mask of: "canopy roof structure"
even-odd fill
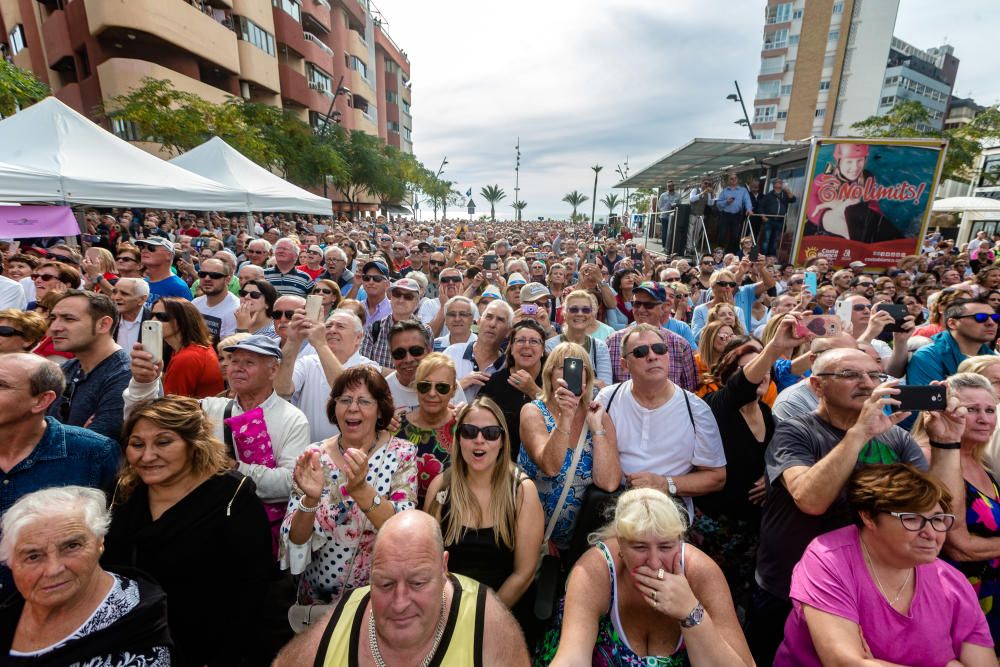
[[[741,140],[696,138],[671,152],[656,162],[617,184],[614,188],[661,188],[669,179],[681,184],[696,181],[704,177],[764,161],[769,158],[794,151],[801,151],[803,159],[809,150],[809,143],[754,140]]]
[[[171,164],[245,193],[251,210],[265,212],[288,211],[327,216],[332,215],[332,204],[329,199],[316,195],[284,180],[246,157],[217,136],[171,160]]]
[[[936,212],[989,211],[1000,211],[1000,200],[993,199],[988,197],[953,197],[935,200],[932,205],[932,210]]]
[[[0,165],[0,199],[22,202],[50,202],[112,207],[175,208],[198,210],[243,211],[249,210],[246,194],[173,165],[130,144],[107,131],[52,96],[0,121],[0,144],[6,164]]]

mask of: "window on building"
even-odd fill
[[[788,47],[788,29],[781,29],[768,32],[765,33],[764,45],[763,50],[768,50]]]
[[[772,122],[776,119],[776,105],[764,105],[755,107],[753,123]]]
[[[825,108],[817,108],[814,113],[814,117],[817,118],[823,118],[825,115]]]
[[[403,138],[407,141],[412,141],[411,132],[411,128],[403,126],[402,130],[402,134]]]
[[[787,119],[788,112],[786,111],[778,111],[776,116],[777,120],[783,120]]]
[[[822,91],[827,91],[830,89],[831,85],[831,81],[829,80],[824,80],[820,82],[819,86],[819,90]]]
[[[793,10],[793,12],[792,16],[793,20],[797,19],[801,19],[803,15],[803,10],[801,9],[796,9],[798,10]]]
[[[237,34],[238,38],[252,44],[271,56],[275,56],[276,54],[274,37],[260,26],[246,17],[236,15]]]
[[[356,56],[352,55],[350,57],[350,63],[349,65],[351,69],[360,73],[361,73],[364,78],[368,78],[367,70],[367,66],[365,62]]]
[[[76,52],[76,53],[79,64],[79,77],[82,79],[88,78],[92,73],[87,47],[85,46]]]
[[[310,88],[330,94],[332,94],[332,82],[331,77],[312,63],[307,63],[307,76]]]
[[[411,107],[410,102],[404,99],[403,101],[402,99],[402,109],[405,114],[411,114]]]
[[[111,120],[112,128],[112,132],[118,137],[127,141],[140,141],[138,128],[133,121],[121,118],[114,118]]]
[[[384,59],[385,71],[388,74],[395,73],[398,69],[397,64],[390,58],[387,57]]]
[[[21,51],[27,47],[24,32],[23,25],[18,24],[9,32],[9,43],[11,55],[16,55]]]
[[[398,105],[399,103],[399,96],[398,91],[390,90],[386,90],[386,100],[388,103]]]
[[[840,33],[839,29],[834,29],[829,31],[828,36],[828,41],[837,41],[840,37]]]
[[[301,22],[301,9],[300,0],[272,0],[272,5],[282,10],[289,15],[293,17],[296,21]]]
[[[792,89],[792,85],[782,85],[780,89],[780,96],[787,96],[791,95]]]
[[[824,56],[823,66],[824,68],[833,67],[835,60],[835,54],[828,54]]]
[[[880,101],[880,106],[889,106],[895,103],[895,96],[883,96]]]
[[[800,35],[790,35],[788,41],[789,46],[793,46],[799,44],[800,36]]]
[[[759,81],[758,85],[757,98],[762,99],[774,98],[779,96],[780,88],[780,80]]]
[[[767,57],[761,59],[761,65],[760,74],[771,74],[781,72],[784,65],[784,56],[778,56],[776,57]]]
[[[839,14],[843,13],[844,7],[844,2],[835,2],[832,9],[832,14]]]
[[[400,134],[400,124],[397,122],[389,120],[391,121],[387,121],[387,128],[389,132],[396,134]]]
[[[791,20],[793,3],[788,2],[776,5],[772,5],[766,8],[765,13],[766,24],[770,24],[786,22]]]

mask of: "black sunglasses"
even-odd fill
[[[381,282],[386,280],[386,277],[382,275],[366,274],[362,278],[364,282]]]
[[[444,266],[446,263],[444,261],[430,260],[429,263],[434,266]]]
[[[296,311],[294,310],[274,310],[272,316],[274,320],[279,320],[283,317],[286,319],[291,320],[294,315]]]
[[[981,324],[985,323],[989,320],[991,320],[995,323],[1000,322],[1000,314],[974,313],[976,314],[969,314],[956,316],[952,319],[957,319],[972,318],[977,323]]]
[[[447,395],[451,390],[453,385],[448,383],[440,382],[433,383],[430,381],[420,381],[416,383],[416,390],[423,395],[429,393],[432,387],[433,387],[439,395]]]
[[[117,257],[115,261],[118,262],[124,262],[128,261],[133,262],[139,261],[135,259],[135,258],[127,256],[120,256],[122,257]]]
[[[252,299],[259,299],[263,297],[263,293],[258,291],[239,290],[238,296],[243,297],[248,297]]]
[[[660,302],[655,302],[634,300],[630,303],[632,303],[633,309],[652,309],[660,305]]]
[[[498,440],[504,435],[504,430],[501,426],[493,425],[482,427],[472,424],[465,423],[460,426],[458,430],[460,436],[466,439],[474,439],[481,433],[485,440],[494,441]]]
[[[153,312],[151,314],[153,318],[160,322],[168,322],[172,321],[173,317],[169,313],[165,312]]]
[[[636,358],[645,358],[651,350],[654,354],[661,355],[665,355],[668,350],[666,343],[660,343],[655,343],[651,345],[640,345],[635,347],[630,353]]]
[[[0,337],[5,337],[3,338],[18,336],[23,337],[24,333],[12,327],[8,326],[0,326]]]
[[[328,288],[316,288],[311,291],[311,294],[324,294],[328,295],[333,294],[333,291]]]
[[[199,271],[197,274],[200,279],[204,279],[209,278],[214,280],[218,280],[223,278],[227,275],[225,273],[206,271]]]
[[[453,283],[460,283],[463,279],[459,276],[444,276],[439,279],[440,283],[444,284]]]
[[[737,283],[732,281],[717,281],[714,285],[729,288],[733,288],[737,287]]]
[[[427,352],[425,348],[421,346],[412,346],[408,347],[402,347],[393,349],[391,353],[392,358],[398,361],[405,359],[408,353],[412,358],[419,358],[425,355]]]

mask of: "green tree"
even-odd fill
[[[644,214],[648,213],[650,208],[650,198],[656,194],[655,190],[651,188],[639,188],[630,193],[629,198],[631,202],[630,207],[634,209],[637,213]]]
[[[6,117],[45,98],[49,93],[49,88],[43,83],[31,72],[18,67],[5,60],[0,59],[0,115]]]
[[[596,199],[599,172],[603,169],[603,166],[594,164],[591,168],[595,173],[593,193],[592,208],[591,216],[590,220],[591,224],[595,224],[595,218],[597,198]]]
[[[919,129],[930,127],[933,122],[927,109],[920,102],[910,100],[898,103],[885,115],[875,115],[852,125],[853,129],[859,130],[865,137],[895,137],[904,138],[933,137],[947,138],[949,143],[941,179],[969,180],[972,176],[972,168],[977,156],[982,152],[985,143],[1000,140],[1000,111],[996,105],[987,109],[968,124],[961,127],[947,130]]]
[[[572,205],[572,211],[571,220],[576,220],[578,207],[591,198],[575,190],[563,196],[562,201]]]
[[[493,185],[485,186],[480,190],[480,194],[490,205],[490,221],[495,222],[495,205],[506,197],[506,195],[502,188],[495,184]]]
[[[617,193],[608,193],[600,202],[609,209],[609,218],[613,213],[615,208],[621,204],[622,200]]]
[[[528,203],[522,200],[518,200],[514,202],[511,207],[515,209],[516,217],[519,221],[522,214]]]
[[[406,153],[391,145],[384,145],[382,149],[384,161],[384,170],[377,175],[371,189],[379,200],[380,207],[386,209],[390,205],[402,203],[413,186],[419,182],[421,176],[419,163],[412,154]]]
[[[387,159],[382,150],[381,140],[377,137],[358,130],[349,132],[343,147],[342,155],[348,167],[345,177],[333,176],[330,181],[341,191],[350,208],[352,214],[357,204],[365,194],[374,194],[387,164]]]
[[[429,197],[432,203],[434,214],[434,219],[436,222],[438,209],[445,203],[452,190],[453,182],[442,179],[428,171],[427,176],[423,188],[424,193]]]

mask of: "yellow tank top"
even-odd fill
[[[454,592],[440,646],[429,667],[482,667],[483,631],[487,588],[476,581],[461,575],[449,574]],[[366,625],[365,612],[370,596],[370,585],[355,590],[340,602],[327,625],[317,653],[315,667],[357,667],[358,663],[359,642],[368,640]]]

